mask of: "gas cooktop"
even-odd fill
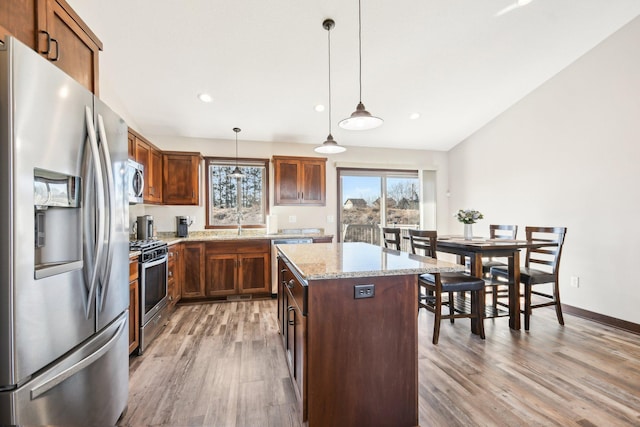
[[[137,250],[144,251],[167,245],[167,243],[159,240],[153,239],[146,240],[137,240],[129,242],[129,250]]]

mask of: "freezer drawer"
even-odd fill
[[[128,310],[102,331],[81,345],[74,351],[15,390],[0,392],[0,425],[10,424],[27,425],[114,425],[126,407],[128,395]]]

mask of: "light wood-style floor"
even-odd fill
[[[558,326],[553,309],[534,310],[530,333],[509,331],[507,318],[485,320],[486,340],[470,335],[468,321],[442,322],[439,345],[431,345],[433,315],[421,309],[419,316],[419,409],[421,426],[640,426],[640,336],[565,314],[565,326]],[[119,425],[126,426],[271,426],[276,427],[301,426],[277,328],[275,300],[263,300],[179,306],[165,329],[142,356],[131,358],[129,408]]]

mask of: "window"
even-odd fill
[[[344,169],[338,168],[340,206],[338,210],[341,227],[341,240],[345,242],[355,241],[380,244],[380,227],[385,226],[391,226],[403,228],[418,228],[420,223],[420,185],[417,171],[404,171],[353,169]]]
[[[236,228],[240,225],[244,228],[252,228],[265,227],[268,210],[268,193],[269,159],[238,159],[237,164],[244,176],[243,178],[234,178],[231,174],[236,165],[236,159],[222,158],[206,158],[207,184],[207,219],[206,228]]]

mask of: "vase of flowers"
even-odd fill
[[[483,219],[483,214],[476,210],[470,209],[465,210],[461,209],[454,215],[458,220],[464,224],[464,240],[472,240],[473,236],[473,232],[472,225],[478,221],[478,220]]]

